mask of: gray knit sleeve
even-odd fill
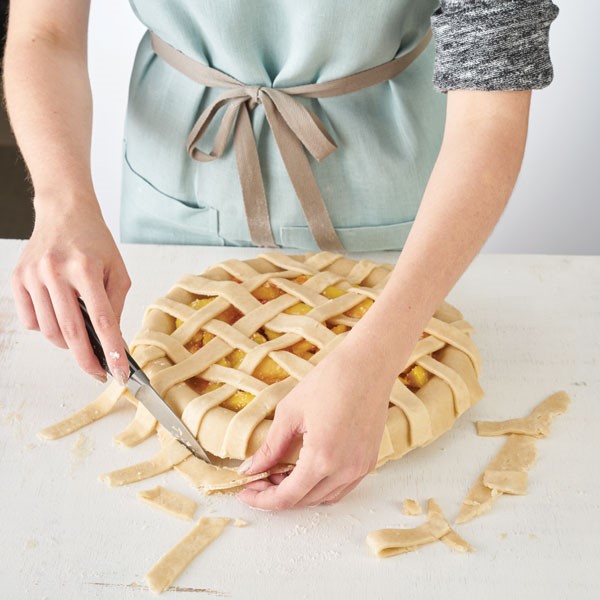
[[[436,47],[433,84],[438,91],[445,92],[456,89],[499,90],[515,90],[538,89],[549,85],[553,77],[553,70],[550,58],[548,42],[550,24],[556,18],[559,8],[550,0],[440,0],[439,8],[432,14],[431,21]]]

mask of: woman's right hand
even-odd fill
[[[55,346],[71,349],[80,368],[101,381],[106,381],[106,375],[92,350],[77,299],[81,297],[85,303],[103,348],[109,367],[117,382],[124,384],[130,374],[119,323],[125,299],[131,283],[121,256],[96,204],[82,201],[77,208],[69,209],[49,199],[36,198],[36,220],[34,230],[13,273],[12,287],[19,319],[26,328],[41,331]]]

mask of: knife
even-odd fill
[[[181,420],[152,386],[147,376],[127,350],[127,344],[124,340],[124,346],[130,369],[129,378],[126,386],[129,390],[156,419],[166,429],[181,443],[198,458],[208,463],[212,464],[206,453],[195,437]],[[100,340],[94,328],[86,306],[82,299],[78,298],[87,333],[93,350],[103,369],[111,375]]]

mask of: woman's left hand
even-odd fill
[[[266,440],[252,458],[246,474],[261,473],[278,464],[300,441],[302,445],[296,466],[288,477],[279,477],[278,484],[268,480],[258,481],[247,485],[237,496],[253,508],[276,510],[337,502],[355,487],[375,467],[387,417],[389,397],[393,380],[383,378],[374,361],[346,340],[313,369],[277,406],[273,422]]]

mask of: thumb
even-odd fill
[[[277,415],[270,428],[265,441],[259,448],[252,457],[249,458],[238,467],[238,472],[251,475],[266,471],[278,464],[285,456],[296,437],[300,435],[295,424],[289,417],[277,419]]]

